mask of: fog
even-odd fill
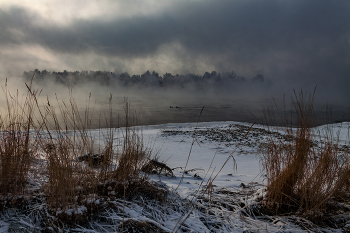
[[[134,83],[123,84],[117,81],[106,83],[98,79],[94,80],[83,75],[79,78],[79,82],[74,82],[74,76],[67,76],[67,82],[58,81],[48,75],[40,77],[40,74],[31,71],[19,78],[8,78],[7,87],[10,93],[14,95],[18,91],[19,95],[25,96],[28,90],[25,84],[31,85],[32,90],[40,90],[39,101],[40,105],[46,105],[49,100],[51,106],[55,106],[58,112],[58,104],[65,103],[69,105],[72,99],[77,105],[82,117],[88,108],[92,121],[91,128],[107,127],[111,124],[109,118],[111,111],[113,115],[112,127],[123,126],[125,117],[125,105],[127,100],[130,107],[129,115],[138,119],[134,124],[141,125],[190,122],[223,121],[239,121],[266,124],[266,109],[272,109],[276,112],[285,110],[289,111],[293,109],[291,99],[295,97],[293,91],[298,95],[302,90],[306,99],[314,93],[315,110],[317,114],[321,113],[318,124],[330,123],[349,120],[349,112],[345,101],[334,102],[336,94],[332,93],[331,99],[324,95],[319,95],[318,87],[307,89],[296,89],[284,87],[279,83],[266,79],[256,81],[253,77],[247,78],[237,75],[235,80],[231,82],[226,82],[222,84],[223,80],[216,83],[210,79],[205,80],[201,75],[197,75],[201,83],[182,83],[180,87],[176,83],[161,86],[152,82]],[[279,125],[286,125],[283,119],[279,116],[268,120],[270,124]],[[4,95],[0,96],[2,111],[6,111]],[[326,106],[332,109],[332,116],[326,115]],[[175,81],[183,76],[172,75]],[[163,83],[164,75],[157,78]],[[142,80],[144,74],[136,75]],[[55,72],[59,74],[64,72]]]
[[[55,97],[54,92],[61,99],[68,98],[68,87],[73,89],[74,98],[84,107],[90,92],[97,108],[107,102],[111,93],[115,102],[116,113],[121,107],[124,97],[128,97],[131,103],[144,117],[146,123],[161,123],[169,121],[194,121],[197,114],[183,115],[177,113],[187,107],[199,112],[202,106],[207,106],[202,116],[201,120],[247,120],[252,121],[250,112],[260,116],[260,109],[273,105],[273,99],[280,104],[285,94],[289,106],[292,90],[312,93],[316,85],[315,106],[333,105],[334,121],[346,120],[350,98],[349,90],[350,58],[350,2],[346,0],[331,1],[327,0],[297,0],[291,1],[269,0],[224,0],[220,1],[200,0],[176,1],[148,0],[105,0],[84,2],[78,1],[64,2],[53,0],[49,3],[45,1],[37,1],[30,4],[26,1],[16,0],[14,1],[0,1],[0,78],[4,84],[7,77],[10,92],[27,91],[22,76],[23,72],[37,69],[51,72],[76,71],[103,71],[141,75],[148,70],[158,72],[161,77],[167,73],[184,75],[189,73],[202,76],[207,72],[215,71],[219,73],[232,72],[249,80],[260,74],[264,76],[267,85],[258,86],[246,85],[227,85],[223,88],[208,88],[204,91],[190,85],[183,88],[166,88],[162,89],[142,86],[125,88],[117,85],[103,85],[92,82],[86,82],[73,85],[64,85],[48,80],[34,83],[36,88],[43,89],[42,96],[50,95],[50,99]],[[165,120],[154,121],[154,115]],[[170,109],[170,105],[182,107],[178,109]],[[218,118],[212,117],[216,110]],[[222,111],[217,109],[226,109],[227,115]],[[162,111],[155,111],[157,105]]]

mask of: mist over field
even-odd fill
[[[138,119],[137,123],[142,125],[180,122],[235,121],[266,123],[265,109],[272,108],[275,112],[293,109],[290,98],[293,94],[293,88],[287,93],[272,81],[265,78],[262,74],[258,74],[251,78],[246,78],[233,72],[206,72],[202,75],[190,74],[173,74],[167,73],[160,75],[154,71],[147,71],[142,74],[130,75],[126,72],[121,73],[102,71],[55,71],[51,72],[46,70],[41,71],[37,69],[30,71],[25,71],[17,85],[24,87],[23,83],[31,84],[32,88],[41,91],[40,98],[43,104],[49,99],[51,105],[64,102],[69,104],[69,99],[74,99],[82,114],[88,107],[93,114],[93,128],[106,127],[105,119],[112,107],[114,118],[114,126],[122,125],[125,113],[125,99],[130,104],[132,112]],[[338,102],[337,105],[333,105],[322,96],[318,95],[316,87],[315,102],[316,113],[323,112],[320,116],[319,124],[345,120],[348,116],[345,107]],[[280,117],[274,118],[272,124],[286,124]],[[314,89],[307,90],[303,89],[306,99],[314,93]],[[326,114],[325,104],[332,108],[332,116]],[[13,83],[9,82],[8,86],[15,87]],[[26,89],[21,89],[24,94]],[[285,96],[285,102],[283,102],[283,96]]]
[[[139,116],[139,124],[156,124],[174,122],[196,122],[203,106],[205,108],[199,121],[230,120],[247,120],[247,115],[252,122],[255,117],[251,114],[261,112],[261,105],[265,101],[258,100],[257,96],[263,97],[272,85],[271,80],[265,80],[263,75],[259,74],[250,79],[238,75],[233,72],[227,73],[207,72],[203,75],[187,74],[183,75],[167,73],[163,75],[148,71],[140,75],[130,75],[126,73],[119,74],[114,72],[98,71],[52,72],[35,70],[23,73],[22,78],[27,83],[32,83],[33,88],[42,88],[44,97],[49,96],[51,100],[57,97],[61,100],[68,100],[68,90],[70,90],[74,99],[82,109],[86,109],[86,102],[91,92],[90,105],[99,115],[99,111],[109,111],[109,99],[112,95],[112,108],[116,115],[124,116],[123,106],[126,97],[132,108]],[[55,92],[49,92],[55,88]]]

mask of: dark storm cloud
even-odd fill
[[[281,50],[286,49],[309,50],[322,49],[321,45],[331,48],[335,45],[349,47],[349,38],[350,2],[345,0],[333,1],[312,0],[306,1],[297,0],[293,1],[248,1],[237,1],[231,0],[216,2],[200,1],[180,4],[175,8],[155,16],[144,16],[121,19],[106,22],[102,20],[76,20],[67,26],[59,26],[52,24],[45,26],[36,26],[32,21],[37,20],[34,15],[19,8],[1,12],[1,29],[2,33],[8,29],[17,29],[25,34],[21,41],[43,44],[54,50],[75,52],[89,48],[108,54],[120,53],[124,55],[132,54],[137,55],[153,52],[159,45],[179,40],[187,49],[197,52],[210,53],[225,53],[230,48],[239,53],[246,53],[248,57],[255,53],[264,52],[272,48]],[[2,34],[2,42],[19,42],[15,35],[6,35]]]
[[[133,16],[106,21],[102,19],[84,20],[73,20],[68,26],[34,23],[41,21],[40,17],[19,8],[0,12],[0,44],[17,44],[22,43],[39,44],[58,52],[79,54],[88,50],[107,56],[118,56],[124,58],[142,57],[156,53],[158,48],[163,45],[175,42],[181,44],[185,50],[188,57],[198,58],[203,55],[210,58],[210,63],[214,64],[218,71],[227,71],[239,69],[243,70],[249,70],[253,73],[261,72],[276,79],[296,80],[303,84],[329,83],[333,79],[332,84],[350,84],[348,80],[350,68],[350,1],[346,0],[331,1],[327,0],[297,0],[291,1],[269,0],[248,0],[242,1],[231,0],[227,1],[181,1],[172,8],[154,15],[146,16]]]
[[[18,34],[13,33],[17,30],[17,32],[24,33],[29,29],[31,28],[30,21],[33,19],[28,12],[27,13],[24,9],[18,8],[12,8],[11,10],[7,11],[1,10],[0,8],[0,45],[14,44],[23,42],[21,40],[21,39]],[[30,35],[26,35],[27,38]]]

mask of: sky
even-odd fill
[[[234,71],[238,74],[250,78],[260,73],[271,80],[282,89],[318,87],[320,94],[348,101],[350,97],[349,91],[350,79],[350,0],[217,0],[83,0],[35,0],[0,0],[0,75],[8,77],[19,77],[23,72],[36,69],[53,71],[102,70],[140,74],[153,69],[162,75],[166,72],[184,74],[189,73],[202,74],[206,71],[229,72]]]

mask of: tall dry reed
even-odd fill
[[[347,185],[350,173],[349,168],[350,162],[347,156],[339,153],[338,146],[338,139],[334,138],[332,132],[327,132],[318,136],[312,127],[317,125],[317,117],[314,111],[313,103],[315,93],[307,98],[302,91],[299,95],[295,91],[292,100],[292,104],[295,114],[291,114],[290,118],[286,115],[284,119],[288,120],[288,126],[285,131],[286,136],[282,139],[270,138],[268,145],[264,152],[263,164],[267,177],[267,193],[266,206],[280,213],[295,213],[316,219],[321,216],[323,211],[328,209],[331,199],[342,194]],[[321,138],[323,140],[316,143],[315,140]]]
[[[125,98],[125,127],[121,128],[113,128],[115,119],[119,121],[119,117],[113,116],[112,101],[112,96],[110,96],[110,106],[109,113],[105,115],[105,124],[110,127],[102,130],[101,131],[105,140],[104,145],[96,145],[94,137],[90,130],[93,117],[93,109],[88,106],[82,116],[71,92],[71,96],[68,102],[60,101],[56,98],[56,103],[52,104],[49,100],[42,106],[40,106],[38,99],[34,94],[33,96],[42,121],[41,128],[45,132],[47,136],[39,139],[39,145],[47,156],[48,166],[49,181],[47,185],[48,199],[49,205],[56,209],[66,207],[77,206],[76,197],[80,195],[99,194],[104,196],[107,192],[107,188],[111,188],[119,195],[131,197],[136,190],[141,187],[145,180],[142,174],[142,168],[150,156],[152,151],[145,146],[142,138],[142,134],[132,126],[137,123],[137,116],[130,114],[130,105]],[[124,136],[120,146],[115,145],[114,136],[117,131]],[[88,162],[91,166],[87,166],[81,163],[80,159]],[[95,155],[99,158],[97,164],[95,160]],[[123,148],[118,150],[115,148]],[[32,93],[29,87],[29,92]]]
[[[6,104],[6,111],[0,115],[0,169],[1,173],[0,180],[0,193],[3,195],[11,194],[16,195],[23,193],[27,180],[28,173],[36,150],[37,149],[30,136],[33,119],[33,99],[31,95],[28,95],[21,98],[17,90],[16,95],[11,95],[8,90],[6,81],[3,91],[5,96]]]
[[[93,154],[95,151],[95,145],[94,140],[89,133],[92,115],[89,104],[83,115],[80,114],[79,109],[70,91],[70,98],[68,102],[60,101],[56,98],[56,103],[52,104],[48,98],[45,104],[40,102],[36,91],[27,85],[29,95],[33,101],[31,103],[36,109],[36,123],[34,131],[36,132],[37,139],[36,143],[47,156],[47,161],[48,183],[42,187],[47,194],[47,200],[52,209],[62,209],[76,206],[76,198],[79,190],[81,190],[83,185],[88,185],[92,193],[99,179],[95,170],[88,166],[84,166],[76,159],[80,156],[87,154]]]

